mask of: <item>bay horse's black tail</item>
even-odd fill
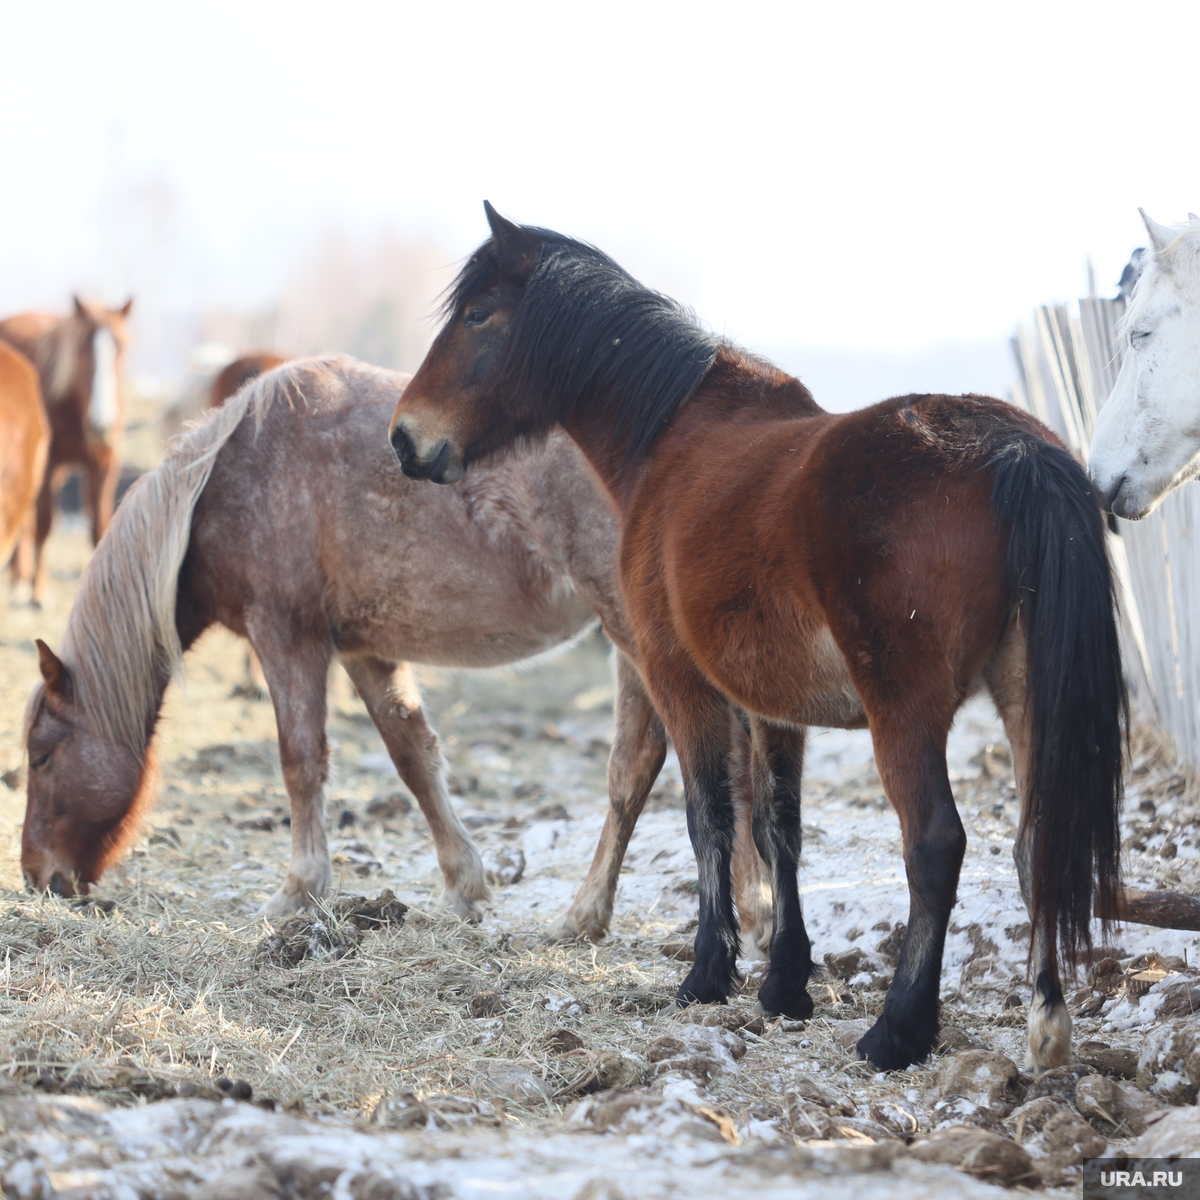
[[[1104,522],[1085,472],[1064,449],[1034,436],[1018,436],[996,456],[992,501],[994,515],[1009,531],[1008,564],[1017,614],[1027,639],[1027,697],[1031,719],[1031,765],[1025,821],[1032,824],[1030,913],[1034,926],[1057,938],[1064,956],[1089,946],[1092,913],[1114,914],[1120,880],[1118,812],[1122,793],[1122,768],[1128,730],[1128,699],[1119,646],[1115,587],[1106,548]]]

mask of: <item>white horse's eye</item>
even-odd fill
[[[1143,329],[1131,331],[1130,337],[1131,343],[1135,345],[1141,345],[1150,338],[1152,331]]]

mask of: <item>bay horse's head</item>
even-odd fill
[[[514,318],[524,289],[539,262],[543,251],[542,232],[519,226],[503,218],[485,201],[492,237],[472,257],[449,292],[443,308],[445,321],[426,357],[397,404],[389,431],[390,442],[406,476],[448,484],[461,480],[468,462],[488,453],[513,437],[541,432],[534,414],[501,394],[504,361]],[[493,426],[503,424],[504,436]]]
[[[37,644],[43,681],[35,690],[29,704],[26,738],[28,760],[26,813],[22,838],[22,868],[28,887],[68,896],[85,891],[120,854],[136,831],[138,813],[154,779],[146,756],[100,736],[77,698],[69,669],[40,639]]]
[[[1142,213],[1152,243],[1123,322],[1125,352],[1118,379],[1098,418],[1089,455],[1089,473],[1103,505],[1118,516],[1136,520],[1147,515],[1172,488],[1200,473],[1200,219],[1189,213],[1189,223],[1175,228],[1158,224]]]
[[[111,309],[74,297],[73,313],[62,323],[62,335],[54,347],[55,357],[51,371],[48,401],[52,403],[71,402],[82,417],[88,440],[106,444],[110,443],[121,423],[124,411],[122,385],[124,354],[129,340],[128,321],[133,301],[129,300],[120,308]]]
[[[720,343],[676,302],[642,285],[599,249],[549,230],[515,225],[484,202],[492,236],[468,262],[450,290],[443,308],[445,321],[428,354],[397,403],[390,427],[391,445],[407,476],[447,483],[461,479],[467,465],[511,445],[540,438],[558,424],[576,436],[585,426],[598,456],[633,462],[647,449],[712,366]]]

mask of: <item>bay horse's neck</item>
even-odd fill
[[[724,345],[707,374],[691,395],[681,405],[645,455],[631,462],[626,453],[627,435],[614,427],[606,412],[594,410],[571,410],[562,422],[565,429],[581,449],[622,511],[626,509],[642,480],[664,448],[734,420],[747,422],[803,419],[824,414],[806,387],[798,380],[770,364]]]

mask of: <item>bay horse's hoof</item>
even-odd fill
[[[713,972],[697,963],[693,967],[679,989],[675,1003],[682,1008],[695,1004],[726,1004],[731,984],[730,979],[715,977]]]
[[[857,1043],[856,1050],[859,1057],[868,1061],[879,1071],[900,1070],[927,1059],[935,1043],[937,1035],[936,1023],[930,1029],[924,1021],[904,1031],[896,1030],[885,1013],[878,1018],[875,1024]]]
[[[799,990],[788,987],[783,981],[772,979],[769,975],[759,989],[758,1004],[764,1013],[773,1016],[781,1016],[791,1020],[807,1020],[814,1014],[814,1002],[804,987]]]

